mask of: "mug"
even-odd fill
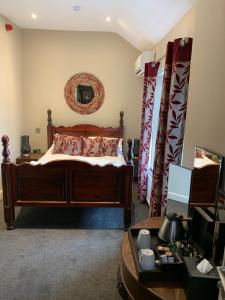
[[[139,249],[147,249],[151,248],[151,240],[150,231],[146,229],[141,229],[138,234],[137,241],[137,245]]]
[[[155,256],[153,250],[149,249],[141,249],[139,252],[139,261],[140,265],[143,270],[153,270],[155,267]]]

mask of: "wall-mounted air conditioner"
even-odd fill
[[[154,61],[155,53],[155,51],[144,51],[146,52],[142,52],[138,57],[135,62],[134,67],[135,74],[140,77],[144,77],[145,63],[151,62]]]

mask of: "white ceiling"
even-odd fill
[[[93,31],[114,32],[118,34],[138,49],[142,50],[150,48],[156,43],[160,41],[172,28],[190,9],[196,0],[0,0],[0,14],[8,18],[21,28],[43,29],[64,30],[87,31]],[[81,9],[78,13],[73,10],[73,5],[80,5]],[[37,14],[37,19],[31,19],[31,13]],[[108,15],[112,18],[110,23],[105,20]]]

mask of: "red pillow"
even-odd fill
[[[83,156],[98,157],[103,156],[102,147],[102,138],[100,137],[84,137],[83,140]]]
[[[77,156],[81,156],[82,154],[82,137],[69,136],[65,135],[55,134],[54,137],[54,148],[52,153],[55,154],[64,154]]]
[[[111,138],[103,137],[102,140],[103,155],[106,156],[117,156],[117,147],[118,149],[119,138]]]

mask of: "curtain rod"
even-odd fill
[[[165,58],[166,56],[166,54],[164,54],[164,55],[160,57],[160,58],[156,61],[159,62]]]

